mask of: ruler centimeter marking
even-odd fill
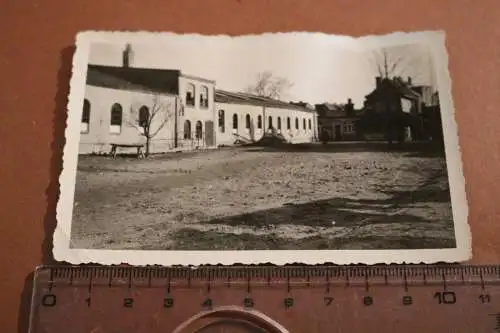
[[[184,306],[183,314],[195,311],[211,311],[224,302],[241,306],[246,309],[258,309],[280,300],[283,310],[291,311],[302,306],[303,311],[310,311],[319,305],[306,306],[305,298],[311,298],[310,303],[319,296],[324,307],[339,309],[353,307],[357,298],[363,308],[372,309],[400,306],[407,308],[417,308],[424,303],[431,307],[440,306],[426,315],[443,315],[450,309],[463,309],[467,314],[477,307],[477,316],[484,312],[490,332],[500,332],[500,266],[466,266],[454,265],[432,266],[387,266],[310,267],[277,266],[259,267],[203,267],[194,269],[188,268],[74,266],[68,267],[42,267],[37,270],[34,286],[34,300],[33,309],[38,315],[32,323],[32,333],[46,332],[42,329],[35,330],[44,320],[44,316],[50,316],[49,309],[59,309],[65,304],[77,307],[76,303],[82,302],[89,311],[95,307],[104,306],[103,311],[116,302],[104,297],[105,289],[118,291],[107,297],[122,297],[122,308],[139,310],[145,299],[140,290],[163,288],[162,307],[174,311],[180,306]],[[79,295],[81,289],[83,297],[79,301],[71,299]],[[423,317],[421,321],[430,324],[434,322]],[[319,288],[319,295],[312,291]],[[325,321],[335,319],[321,317]],[[304,293],[307,288],[312,292]],[[341,318],[349,318],[344,314]],[[146,303],[157,302],[152,300]],[[435,331],[422,329],[429,332]]]
[[[365,291],[369,291],[372,285],[389,285],[400,284],[406,292],[410,287],[441,284],[444,290],[449,289],[450,285],[465,284],[478,285],[484,290],[487,285],[500,284],[500,275],[492,273],[499,271],[486,268],[472,271],[466,267],[451,273],[446,266],[440,269],[432,268],[430,273],[433,278],[429,279],[429,270],[424,267],[411,267],[404,269],[393,269],[389,267],[383,271],[367,268],[355,268],[351,269],[341,268],[327,268],[323,271],[306,268],[301,271],[296,269],[292,270],[287,268],[243,269],[236,268],[230,269],[222,269],[216,268],[195,270],[175,269],[111,267],[107,269],[91,267],[74,268],[67,270],[56,267],[48,267],[49,277],[45,281],[50,292],[55,286],[67,285],[92,284],[102,285],[105,279],[109,288],[126,286],[129,290],[133,288],[154,288],[153,282],[163,281],[168,294],[171,288],[186,284],[189,289],[195,284],[204,283],[208,293],[215,286],[224,285],[228,287],[244,284],[250,293],[251,286],[268,286],[285,284],[288,293],[293,287],[302,286],[307,288],[321,286],[326,287],[326,292],[330,292],[331,286],[341,284],[340,276],[344,276],[344,284],[346,288],[364,286]],[[490,277],[486,282],[485,278],[485,272]],[[376,277],[382,277],[384,281],[378,281]],[[265,282],[258,278],[265,277]],[[473,278],[467,280],[466,275]]]

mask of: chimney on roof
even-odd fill
[[[376,88],[380,87],[381,86],[382,78],[381,76],[377,76],[376,79]]]
[[[125,48],[122,55],[122,66],[125,68],[129,68],[130,66],[132,55],[132,48],[130,44],[126,44]]]
[[[412,84],[412,79],[410,76],[407,78],[407,82],[410,87]]]
[[[346,113],[349,116],[353,114],[354,112],[354,104],[352,103],[352,99],[350,98],[348,98],[348,101],[345,107]]]

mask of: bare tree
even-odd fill
[[[426,75],[426,67],[428,66],[429,58],[418,49],[416,45],[407,45],[399,47],[386,48],[373,52],[373,57],[370,59],[373,67],[375,68],[377,75],[384,79],[391,79],[395,77],[412,77],[412,79],[419,79]]]
[[[272,72],[268,71],[264,71],[257,75],[256,83],[247,87],[246,91],[249,93],[256,94],[256,95],[275,99],[279,99],[286,91],[294,85],[291,82],[285,78],[281,77],[277,77],[273,76]]]
[[[154,95],[150,104],[148,105],[139,105],[138,103],[134,103],[130,111],[130,118],[126,120],[128,125],[137,129],[140,135],[144,137],[146,142],[145,153],[146,158],[150,153],[150,147],[152,139],[159,133],[172,118],[175,113],[172,109],[172,106],[170,102],[165,102],[160,95]]]
[[[412,85],[417,81],[424,81],[432,79],[433,68],[429,52],[424,45],[412,44],[393,47],[383,48],[373,52],[372,56],[369,60],[372,75],[374,74],[379,77],[384,81],[399,78],[405,80],[410,77]],[[386,128],[386,135],[390,145],[394,137],[402,137],[400,132],[404,127],[405,121],[402,117],[410,117],[402,114],[389,112],[383,115]],[[390,110],[393,102],[391,95],[387,90],[383,89],[382,91],[383,96],[380,102],[383,103],[385,110]],[[369,123],[373,123],[376,119],[371,120],[365,120]]]

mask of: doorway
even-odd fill
[[[341,125],[335,125],[335,135],[334,139],[337,141],[340,141],[342,138],[342,132]]]
[[[214,134],[214,125],[213,121],[205,121],[205,145],[210,147],[215,145]]]

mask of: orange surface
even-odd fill
[[[500,252],[499,200],[500,196],[500,141],[499,137],[500,119],[500,26],[498,22],[500,7],[497,0],[421,0],[415,1],[383,0],[237,0],[233,1],[211,0],[156,1],[150,0],[47,0],[41,1],[19,0],[1,0],[0,5],[0,198],[0,260],[3,273],[0,282],[0,330],[7,332],[26,332],[29,307],[31,273],[37,264],[51,262],[51,238],[55,223],[55,205],[58,194],[57,178],[61,167],[61,155],[64,142],[65,111],[74,35],[81,30],[134,30],[194,32],[213,34],[236,34],[301,30],[353,35],[382,34],[391,32],[442,29],[446,31],[453,93],[463,156],[473,238],[474,263],[497,263]]]

